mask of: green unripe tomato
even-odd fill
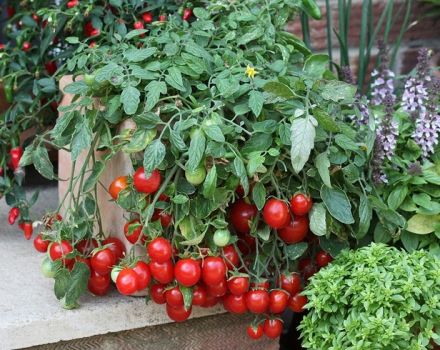
[[[84,77],[84,82],[85,82],[87,86],[92,87],[95,85],[95,75],[93,74],[85,74]]]
[[[45,256],[41,263],[41,271],[44,277],[49,278],[54,278],[56,273],[56,272],[54,264],[49,257],[50,256]]]
[[[185,172],[185,176],[187,181],[194,186],[197,186],[203,183],[205,179],[206,175],[206,169],[202,166],[193,171],[190,171],[186,170]]]
[[[122,272],[122,267],[118,266],[116,266],[112,269],[111,274],[111,278],[114,283],[116,283],[117,278],[120,272],[121,270]]]
[[[216,246],[221,247],[225,247],[229,243],[231,235],[229,231],[229,230],[224,229],[222,230],[218,230],[214,233],[213,240]]]

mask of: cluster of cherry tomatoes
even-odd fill
[[[138,257],[126,253],[124,245],[118,238],[110,237],[100,242],[93,239],[82,240],[73,245],[67,240],[53,242],[45,241],[40,233],[34,240],[35,248],[41,252],[48,252],[48,257],[42,262],[46,275],[51,275],[50,265],[59,259],[70,270],[77,261],[85,263],[91,272],[88,284],[89,291],[98,296],[108,293],[112,280],[121,295],[135,295],[148,292],[149,298],[154,302],[165,306],[168,316],[177,323],[189,319],[194,307],[212,307],[220,303],[226,311],[235,314],[255,314],[255,321],[247,327],[247,334],[255,340],[265,335],[269,338],[279,338],[283,328],[282,313],[288,309],[301,314],[308,299],[301,294],[303,286],[312,275],[331,261],[331,255],[319,250],[314,259],[304,258],[298,262],[298,272],[282,272],[275,282],[264,278],[256,279],[249,275],[244,267],[247,257],[255,251],[256,239],[251,233],[251,226],[258,216],[258,210],[242,193],[239,187],[236,192],[239,198],[229,208],[230,226],[239,237],[236,245],[228,243],[230,237],[224,238],[224,234],[214,235],[214,241],[220,250],[215,254],[207,248],[201,248],[198,257],[184,255],[165,236],[149,237],[143,232],[143,225],[138,217],[126,223],[124,230],[126,239],[131,243],[141,246],[144,251]],[[304,194],[296,194],[287,202],[275,198],[268,199],[262,211],[263,222],[277,232],[280,239],[289,244],[308,240],[309,224],[307,215],[312,207],[312,200]],[[162,184],[161,173],[156,169],[148,176],[140,166],[131,177],[122,176],[115,179],[108,189],[113,199],[117,200],[121,192],[132,184],[135,191],[148,195],[156,195]],[[161,226],[165,228],[173,224],[173,216],[157,209],[151,220],[160,220]],[[170,201],[166,195],[161,194],[160,201]],[[53,219],[45,225],[51,226]]]

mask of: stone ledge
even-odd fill
[[[171,322],[167,316],[163,306],[150,303],[146,306],[144,298],[128,297],[122,297],[115,291],[104,297],[85,296],[80,300],[81,308],[74,310],[65,310],[61,308],[53,293],[53,280],[44,278],[40,271],[40,265],[43,255],[34,250],[32,242],[24,239],[20,230],[15,226],[11,227],[7,225],[8,210],[3,198],[0,202],[0,272],[2,279],[0,286],[0,331],[1,349],[14,349],[68,340],[162,324]],[[40,197],[34,208],[38,215],[57,207],[57,188],[53,187],[41,188]],[[192,317],[199,317],[221,312],[220,308],[208,310],[195,308]]]

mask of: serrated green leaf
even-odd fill
[[[82,151],[90,147],[92,140],[92,132],[88,124],[87,120],[84,118],[76,124],[71,144],[71,156],[73,161],[77,160],[78,157]]]
[[[351,210],[351,205],[349,200],[346,194],[342,190],[329,188],[325,186],[322,186],[320,191],[321,197],[330,214],[337,220],[345,224],[354,224],[354,219]]]
[[[217,185],[217,172],[216,167],[214,164],[213,167],[208,171],[207,175],[203,184],[203,196],[208,199],[212,199],[214,196]]]
[[[297,118],[292,122],[291,129],[291,158],[292,166],[295,172],[300,172],[308,160],[310,156],[311,151],[314,147],[315,136],[316,134],[315,128],[311,121],[307,118]]]
[[[304,242],[293,244],[287,246],[286,249],[287,257],[288,259],[293,261],[298,259],[299,258],[306,252],[308,248],[308,244]]]
[[[132,86],[127,86],[122,92],[120,101],[123,105],[124,111],[127,115],[131,115],[135,114],[138,108],[140,101],[140,92],[136,87]]]
[[[145,149],[144,154],[144,158],[143,163],[146,174],[151,174],[153,170],[157,168],[161,164],[165,157],[166,153],[166,149],[164,144],[158,139],[156,139]]]
[[[161,81],[152,81],[146,86],[147,96],[147,100],[145,104],[145,111],[149,111],[153,109],[159,101],[161,93],[162,94],[166,94],[167,92],[167,87],[165,83]]]
[[[92,171],[90,175],[85,182],[83,188],[83,192],[87,192],[94,188],[95,185],[97,184],[99,179],[101,175],[105,169],[105,163],[101,161],[96,161],[94,164]]]
[[[190,171],[195,171],[199,165],[203,158],[205,150],[206,144],[206,139],[204,134],[202,130],[198,130],[193,133],[190,144],[189,151],[188,150],[189,158],[186,164],[186,169]]]
[[[262,93],[258,91],[254,90],[252,90],[249,94],[249,106],[252,111],[257,118],[260,114],[262,110],[264,102],[264,97]]]
[[[329,170],[330,166],[330,162],[328,158],[327,152],[323,152],[316,157],[315,161],[315,165],[321,178],[323,182],[327,187],[332,188],[330,177],[330,172]]]
[[[315,203],[312,208],[309,214],[309,223],[310,229],[315,235],[319,236],[323,236],[327,234],[326,211],[325,206],[321,203]]]
[[[153,47],[147,47],[149,48],[136,49],[134,48],[126,50],[123,54],[126,59],[130,62],[140,62],[145,60],[153,55],[157,52],[157,48]]]
[[[266,200],[266,189],[263,183],[259,182],[257,182],[254,186],[252,192],[252,198],[255,204],[260,212],[262,210],[265,204]]]

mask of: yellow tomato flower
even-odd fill
[[[253,79],[258,72],[255,69],[255,68],[248,65],[247,66],[245,73],[248,77]]]

